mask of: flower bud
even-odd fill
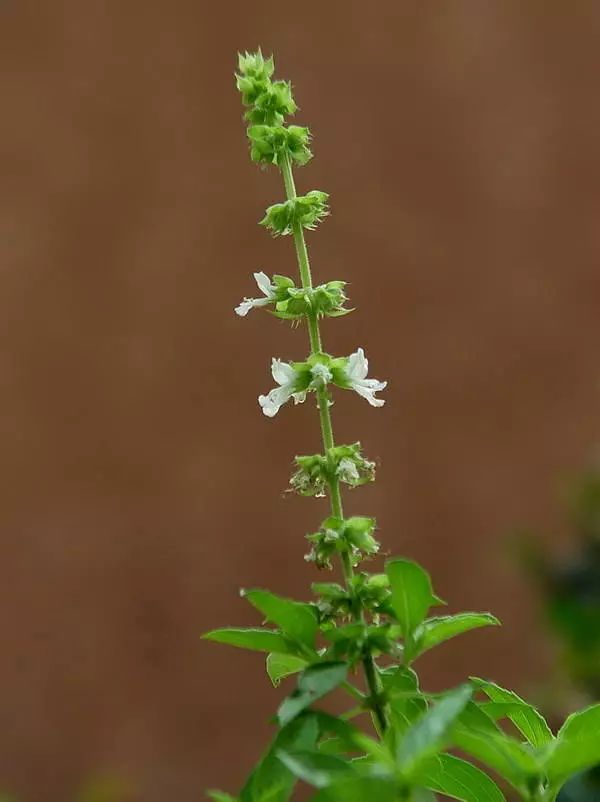
[[[244,53],[238,53],[238,67],[240,75],[263,80],[269,79],[272,75],[274,71],[274,61],[271,55],[267,60],[263,56],[260,47],[257,52],[253,53],[246,52]]]

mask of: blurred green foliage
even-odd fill
[[[529,541],[526,550],[527,564],[537,579],[543,595],[548,620],[560,643],[564,670],[575,687],[589,696],[591,701],[600,701],[600,468],[591,468],[578,477],[569,489],[566,498],[575,545],[568,558],[549,558],[541,547]],[[559,802],[600,802],[600,765],[594,769],[571,780],[563,789],[558,798]]]

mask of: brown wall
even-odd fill
[[[280,76],[293,78],[301,113],[315,133],[315,161],[297,177],[301,189],[323,188],[332,195],[333,216],[309,239],[318,279],[348,278],[357,314],[323,326],[328,350],[345,354],[363,343],[376,376],[388,378],[387,406],[375,412],[357,397],[342,396],[333,411],[340,440],[363,439],[367,453],[381,461],[380,482],[349,497],[349,510],[377,515],[387,549],[424,560],[453,608],[493,609],[506,621],[504,631],[467,637],[426,666],[429,684],[454,683],[469,673],[488,674],[523,689],[544,678],[552,660],[535,626],[533,601],[503,545],[507,530],[526,521],[559,532],[561,517],[553,494],[560,476],[578,468],[598,434],[600,287],[598,70],[600,66],[600,6],[592,2],[515,1],[234,3],[146,0],[4,0],[0,5],[0,399],[0,634],[0,783],[24,802],[67,802],[86,777],[109,771],[132,779],[143,802],[193,802],[207,785],[235,788],[261,747],[279,694],[267,688],[260,658],[201,642],[198,634],[215,625],[256,621],[236,594],[242,584],[302,595],[315,573],[303,563],[303,533],[314,528],[326,505],[282,495],[292,455],[319,446],[312,403],[265,420],[255,398],[270,386],[270,355],[301,359],[306,350],[306,335],[257,313],[241,321],[231,309],[251,287],[250,271],[292,272],[292,243],[271,240],[255,223],[265,206],[283,196],[279,179],[249,164],[232,73],[236,51],[258,45],[276,53]]]

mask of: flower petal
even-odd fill
[[[277,358],[273,358],[272,363],[271,370],[273,378],[281,387],[288,385],[293,385],[296,380],[296,373],[291,364],[284,362]]]
[[[380,407],[385,404],[385,400],[383,399],[376,398],[374,394],[376,391],[384,389],[387,385],[387,382],[379,382],[376,380],[364,380],[361,382],[353,382],[352,387],[359,395],[367,400],[369,404],[375,407]]]
[[[272,294],[273,286],[269,278],[265,273],[261,271],[253,274],[255,280],[259,288],[263,294],[269,298]]]
[[[387,381],[380,381],[376,379],[364,379],[357,382],[355,384],[360,385],[374,392],[381,391],[387,387]]]
[[[254,306],[253,299],[244,298],[240,303],[234,310],[240,317],[245,317],[248,313]]]
[[[346,373],[350,381],[362,380],[367,376],[368,370],[368,361],[365,357],[363,348],[358,348],[356,352],[352,353],[348,358],[346,369]]]
[[[235,312],[242,317],[247,315],[250,310],[255,307],[259,307],[264,306],[271,302],[269,298],[254,299],[250,298],[244,298],[240,304],[235,308]]]
[[[292,395],[290,391],[283,387],[279,387],[271,390],[266,396],[262,395],[257,398],[264,414],[268,417],[274,417],[277,413],[282,405],[288,401]]]

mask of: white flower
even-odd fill
[[[291,365],[273,357],[271,371],[274,379],[280,386],[273,389],[266,395],[259,396],[258,401],[264,414],[269,417],[274,417],[278,412],[280,407],[293,397],[296,404],[301,403],[306,399],[306,391],[297,392],[296,389],[298,377],[297,373]]]
[[[343,457],[340,461],[337,467],[336,473],[341,480],[349,484],[359,481],[360,477],[355,461],[347,457]]]
[[[253,273],[253,275],[259,288],[265,297],[263,298],[244,298],[234,310],[240,316],[246,316],[252,308],[264,306],[273,301],[275,296],[274,292],[276,288],[271,282],[268,276],[263,272]]]
[[[368,361],[365,356],[362,348],[358,348],[358,350],[349,356],[345,370],[347,380],[351,388],[368,401],[373,407],[380,407],[384,405],[385,401],[375,397],[375,393],[382,390],[387,386],[387,382],[382,382],[375,379],[366,379],[368,370]]]

